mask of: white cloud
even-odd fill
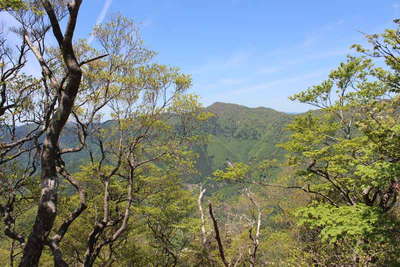
[[[208,83],[202,84],[197,84],[194,86],[200,90],[204,90],[225,89],[240,85],[246,82],[246,79],[238,78],[234,78],[228,77],[230,78],[222,78]]]
[[[153,25],[153,20],[151,18],[148,18],[144,19],[141,23],[141,25],[144,27],[151,27],[149,26]]]
[[[230,56],[221,59],[217,59],[211,60],[191,71],[192,74],[201,74],[199,73],[205,74],[210,72],[221,71],[226,71],[227,69],[231,69],[239,67],[246,63],[250,60],[252,56],[252,52],[243,51],[233,52]]]
[[[307,35],[302,43],[302,47],[309,47],[315,44],[330,32],[334,30],[339,26],[345,23],[343,19],[340,19],[336,21],[335,22],[326,24],[318,28]]]
[[[264,82],[250,86],[243,87],[236,90],[230,91],[230,95],[238,95],[250,93],[259,93],[268,89],[279,90],[284,87],[289,87],[287,86],[298,84],[308,80],[317,78],[327,76],[329,70],[318,70],[312,72],[300,75],[290,77],[282,79],[278,79],[271,81]]]
[[[277,67],[279,66],[265,66],[267,67],[262,67],[258,69],[257,74],[265,75],[270,74],[276,73],[283,70],[283,67],[281,66]]]
[[[299,112],[309,110],[310,107],[306,105],[289,101],[288,97],[312,85],[317,84],[323,80],[329,72],[328,68],[308,72],[303,74],[293,75],[286,78],[278,79],[251,84],[242,84],[241,87],[235,90],[226,90],[217,94],[210,95],[204,100],[208,105],[216,101],[235,103],[239,103],[251,107],[264,106],[283,111],[290,112]]]
[[[348,49],[349,43],[349,37],[339,43],[332,41],[344,26],[344,21],[340,19],[319,27],[297,42],[264,51],[258,51],[253,48],[239,50],[224,57],[220,55],[199,65],[192,73],[194,78],[195,88],[203,97],[206,103],[217,101],[240,103],[252,106],[267,106],[289,111],[306,110],[307,108],[287,100],[288,96],[308,87],[317,84],[328,76],[330,69],[335,67],[338,60],[345,59],[345,55],[353,52]],[[320,48],[329,42],[329,46],[326,50]]]
[[[113,0],[105,0],[103,7],[101,11],[96,20],[96,24],[101,24],[105,18],[106,15],[111,5]]]
[[[105,0],[104,4],[100,13],[97,17],[96,21],[96,25],[101,24],[104,20],[111,5],[113,0]],[[88,39],[88,43],[91,43],[93,41],[94,37],[91,35]]]

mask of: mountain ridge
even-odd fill
[[[283,160],[284,155],[284,151],[276,145],[285,141],[288,136],[286,129],[287,124],[296,116],[264,107],[252,108],[237,104],[216,102],[204,109],[215,115],[206,124],[203,128],[203,132],[209,135],[208,143],[197,149],[199,156],[199,169],[203,177],[208,176],[215,170],[224,167],[227,160],[235,162],[238,161],[247,163],[257,160],[270,160],[274,159]]]
[[[220,102],[216,102],[204,109],[214,115],[200,127],[200,133],[204,134],[208,137],[208,141],[204,144],[193,148],[199,155],[197,164],[200,175],[193,178],[191,182],[195,183],[208,176],[217,169],[223,168],[227,160],[234,162],[243,162],[248,163],[257,160],[274,159],[283,160],[285,152],[275,145],[285,141],[288,135],[286,129],[286,125],[296,116],[264,107],[252,108],[237,104]],[[76,136],[70,124],[67,124],[60,139],[60,145],[64,147],[77,144]],[[65,156],[65,161],[72,166],[72,170],[78,170],[80,164],[84,162],[88,156],[84,151],[71,154]],[[20,126],[19,131],[21,135],[30,128],[29,124],[24,126]],[[101,123],[105,127],[112,125],[112,119]]]

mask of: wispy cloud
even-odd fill
[[[282,70],[283,68],[283,66],[264,66],[266,67],[262,67],[257,70],[257,74],[265,75],[270,74],[276,73]]]
[[[233,87],[238,86],[244,83],[248,82],[247,79],[243,78],[237,78],[229,77],[227,78],[222,78],[205,83],[196,84],[196,88],[200,90],[208,90],[212,91],[220,89],[230,89]]]
[[[295,57],[291,57],[279,58],[279,60],[273,60],[270,58],[266,58],[262,61],[269,62],[268,64],[262,64],[258,66],[252,65],[250,73],[246,68],[241,68],[241,64],[237,65],[239,70],[243,70],[243,74],[238,76],[228,75],[223,71],[227,69],[227,66],[236,66],[236,64],[233,64],[236,60],[221,61],[222,64],[218,66],[203,66],[201,74],[207,77],[207,73],[211,74],[213,72],[217,71],[222,68],[223,69],[217,73],[224,77],[220,77],[203,82],[198,83],[196,87],[202,90],[216,90],[233,89],[239,86],[256,89],[258,86],[254,87],[252,84],[256,80],[264,80],[274,78],[274,77],[293,72],[302,72],[302,68],[298,67],[308,63],[313,63],[342,56],[343,57],[351,51],[347,49],[333,49],[330,51],[324,51],[326,52],[319,51],[309,54],[300,54]],[[287,79],[273,80],[273,85],[280,87],[278,83],[288,81]],[[252,62],[256,60],[255,56],[247,58],[244,62]],[[308,75],[303,76],[299,76],[299,78],[307,79]],[[196,75],[198,73],[192,73]]]
[[[288,101],[288,97],[312,85],[317,84],[323,80],[329,72],[328,68],[323,69],[315,70],[303,74],[293,75],[286,78],[276,79],[250,84],[243,84],[234,90],[227,90],[211,95],[212,101],[208,101],[207,104],[211,104],[212,102],[219,101],[233,103],[240,103],[245,105],[254,107],[261,106],[267,106],[279,110],[289,112],[294,112],[305,111],[310,108],[306,105]]]
[[[261,50],[255,47],[249,47],[234,51],[229,55],[218,55],[204,62],[193,69],[194,88],[204,97],[203,101],[208,104],[217,101],[240,103],[250,106],[268,106],[279,110],[292,111],[306,110],[308,107],[287,101],[289,96],[312,85],[317,84],[327,77],[330,70],[334,68],[339,61],[345,58],[345,55],[353,52],[348,48],[354,36],[347,36],[344,40],[337,38],[344,27],[344,21],[339,19],[323,25],[319,26],[304,35],[296,42]]]
[[[212,72],[226,70],[238,67],[241,67],[242,65],[247,63],[251,58],[253,54],[251,52],[247,51],[238,51],[233,53],[227,57],[210,60],[207,62],[199,66],[195,69],[190,72],[193,74],[207,73]]]
[[[324,69],[322,70],[318,70],[307,73],[300,75],[293,76],[286,78],[263,82],[253,85],[248,86],[231,91],[230,92],[231,95],[238,95],[252,93],[259,93],[269,89],[278,90],[284,86],[286,87],[291,85],[295,85],[301,82],[323,77],[327,75],[329,70]]]
[[[101,11],[96,20],[96,24],[101,24],[105,18],[106,15],[111,5],[113,0],[105,0],[103,7]]]
[[[307,35],[302,44],[303,47],[309,47],[315,44],[321,39],[332,31],[336,29],[336,28],[344,23],[344,19],[340,19],[332,23],[329,23],[318,28]]]
[[[152,26],[154,22],[153,19],[149,18],[144,19],[141,23],[142,26],[144,27],[148,27]]]
[[[102,9],[97,17],[96,21],[96,25],[101,24],[104,20],[111,5],[113,1],[114,0],[105,0],[104,4],[102,8]],[[91,43],[93,41],[94,37],[95,36],[91,35],[88,40],[88,43]]]

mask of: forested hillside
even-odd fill
[[[205,109],[216,116],[210,118],[204,127],[203,132],[209,135],[209,141],[201,148],[200,169],[203,173],[209,174],[216,169],[224,167],[227,161],[236,162],[248,162],[269,159],[283,160],[283,149],[278,148],[276,145],[283,142],[288,135],[286,128],[287,124],[291,121],[294,115],[291,115],[266,108],[261,107],[257,108],[250,108],[233,104],[219,103],[215,103]]]
[[[3,266],[226,266],[400,266],[400,214],[399,196],[400,190],[400,20],[394,20],[393,28],[379,34],[365,35],[367,45],[352,45],[352,52],[317,85],[299,89],[289,100],[309,106],[309,112],[290,114],[263,107],[251,108],[240,105],[217,102],[205,108],[196,93],[188,93],[193,84],[191,76],[172,66],[159,63],[155,52],[145,47],[137,22],[120,14],[100,19],[93,29],[85,29],[80,16],[84,0],[59,1],[45,0],[36,1],[0,0],[0,14],[7,13],[16,25],[0,32],[0,261]],[[76,38],[77,26],[92,32],[87,39]]]
[[[274,160],[283,161],[285,152],[276,145],[282,143],[287,139],[289,133],[286,128],[289,123],[295,116],[263,107],[255,108],[249,108],[241,105],[224,103],[219,102],[205,108],[204,111],[210,113],[211,117],[205,122],[201,123],[198,127],[198,134],[205,138],[203,142],[191,148],[198,153],[196,167],[200,174],[186,181],[188,182],[199,183],[216,170],[224,167],[227,162],[244,162],[249,163],[260,160]],[[89,159],[89,153],[82,151],[64,157],[72,169],[78,170],[80,165]],[[67,147],[72,144],[77,145],[78,143],[74,130],[74,125],[67,125],[64,132],[60,140],[61,147]],[[16,136],[23,136],[30,132],[30,126],[18,126]],[[116,123],[110,120],[97,126],[105,129],[114,127]],[[88,145],[93,146],[94,140],[88,139]]]

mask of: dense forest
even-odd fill
[[[37,1],[0,0],[0,10],[13,16],[20,25],[0,31],[0,266],[343,266],[400,266],[400,208],[398,199],[400,190],[400,20],[394,20],[392,27],[382,33],[365,35],[368,45],[353,45],[349,56],[319,84],[299,91],[290,100],[310,105],[310,112],[290,114],[266,108],[250,108],[240,105],[217,102],[207,107],[201,106],[198,95],[188,92],[192,85],[191,76],[172,66],[155,63],[155,52],[145,47],[138,26],[132,19],[117,14],[92,29],[93,40],[74,39],[82,1],[43,0]],[[33,60],[40,70],[36,76],[27,70]],[[10,42],[8,31],[19,38]]]

